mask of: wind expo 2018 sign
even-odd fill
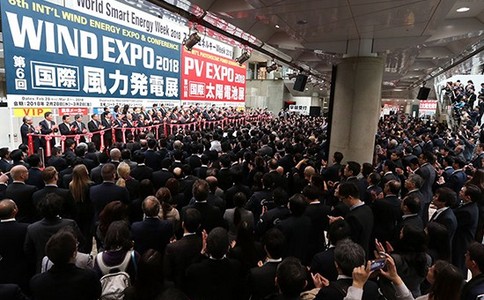
[[[170,106],[192,103],[219,103],[241,106],[245,100],[245,66],[240,66],[232,62],[233,47],[207,37],[190,53],[183,49],[182,41],[189,31],[184,20],[168,13],[157,17],[114,0],[87,0],[65,1],[65,7],[45,1],[17,0],[2,1],[1,6],[8,102],[10,107],[96,107],[129,104],[133,106],[162,102]]]

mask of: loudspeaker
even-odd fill
[[[417,96],[417,99],[422,100],[427,100],[430,92],[430,88],[425,87],[421,87],[423,88],[420,88]]]
[[[317,106],[310,106],[309,115],[313,117],[317,117],[321,115],[321,107]]]
[[[308,76],[303,74],[298,74],[296,78],[296,80],[294,84],[293,89],[297,91],[301,91],[301,92],[305,90],[305,88],[308,78]]]

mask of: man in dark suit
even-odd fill
[[[465,254],[472,241],[474,241],[479,217],[479,210],[477,204],[481,197],[481,190],[477,186],[470,184],[461,188],[459,195],[462,201],[462,205],[455,209],[454,212],[457,222],[457,226],[453,241],[452,242],[452,263],[460,269],[464,275],[467,274],[467,270],[465,262]]]
[[[172,221],[162,220],[158,217],[161,205],[157,198],[153,196],[148,196],[142,203],[142,207],[145,217],[143,221],[133,223],[131,227],[135,250],[142,255],[147,249],[153,249],[163,254],[166,246],[174,235]]]
[[[335,152],[333,155],[333,164],[325,169],[323,167],[323,171],[322,173],[324,180],[328,182],[329,181],[336,182],[340,181],[340,171],[342,167],[341,162],[342,161],[344,157],[342,153],[340,152]]]
[[[101,174],[102,167],[109,161],[109,157],[104,153],[100,153],[99,158],[98,156],[99,161],[99,165],[93,168],[90,173],[90,177],[92,181],[96,184],[101,184],[103,180]]]
[[[396,180],[391,180],[385,184],[384,193],[384,198],[378,198],[369,206],[372,208],[374,217],[374,225],[373,236],[381,242],[384,243],[392,240],[395,228],[401,217],[401,202],[397,195],[400,190],[400,182]]]
[[[429,222],[436,222],[446,227],[448,234],[448,241],[449,249],[452,249],[452,243],[457,227],[457,221],[454,213],[451,207],[455,206],[457,202],[457,196],[455,192],[448,188],[444,187],[438,189],[434,194],[432,203],[436,206],[437,209],[432,216]]]
[[[400,221],[395,228],[393,235],[392,244],[399,240],[401,231],[405,226],[411,226],[416,229],[420,230],[424,230],[423,222],[421,218],[418,214],[421,209],[420,198],[412,194],[405,197],[402,201],[401,206],[402,217]]]
[[[418,198],[418,202],[419,202],[421,206],[418,212],[419,215],[422,220],[422,214],[424,209],[424,197],[420,190],[423,184],[423,180],[421,176],[417,174],[411,174],[405,179],[404,183],[405,189],[408,191],[406,195],[404,195],[405,197],[409,196]]]
[[[315,237],[307,233],[312,232],[312,226],[311,219],[304,214],[306,207],[305,197],[301,194],[294,194],[289,200],[289,207],[291,214],[288,218],[278,223],[276,227],[280,229],[284,235],[287,241],[286,256],[293,256],[301,260],[304,265],[308,265],[311,259],[310,255],[313,254],[311,250],[310,240]]]
[[[231,162],[230,157],[227,155],[221,155],[220,160],[221,168],[217,174],[218,184],[219,182],[219,186],[224,192],[228,189],[233,186],[233,181],[232,174],[230,170]]]
[[[350,210],[346,215],[344,219],[347,221],[351,228],[352,233],[351,238],[353,241],[361,245],[367,254],[369,253],[370,240],[373,229],[374,219],[373,213],[370,207],[364,204],[364,202],[359,199],[359,192],[355,183],[349,182],[345,182],[339,185],[338,196],[342,201]],[[329,217],[330,223],[337,219],[341,219],[341,217]]]
[[[250,298],[255,300],[264,299],[268,296],[277,292],[277,287],[275,284],[275,280],[277,267],[282,260],[282,256],[284,251],[285,241],[285,237],[280,230],[273,228],[265,233],[262,239],[263,246],[267,257],[263,264],[250,269],[248,279],[248,283]]]
[[[10,152],[8,147],[2,147],[4,148],[0,148],[0,171],[3,173],[9,172],[12,167],[11,161],[9,159]]]
[[[35,299],[80,299],[78,300],[98,299],[102,292],[101,284],[97,275],[94,271],[78,268],[75,264],[76,251],[77,251],[76,243],[77,241],[73,234],[67,231],[61,231],[53,235],[46,244],[46,255],[54,264],[51,269],[43,273],[35,275],[31,281],[32,294]]]
[[[209,204],[207,200],[209,193],[209,184],[204,180],[196,180],[193,185],[193,195],[195,199],[195,203],[188,205],[182,209],[182,219],[187,208],[194,208],[198,210],[201,214],[202,218],[201,225],[201,230],[205,229],[209,233],[213,228],[224,225],[224,221],[222,217],[222,213],[219,208]]]
[[[58,127],[53,120],[53,114],[50,112],[46,112],[44,115],[44,120],[39,123],[40,127],[40,133],[46,135],[54,133],[58,131]],[[41,145],[46,148],[46,142],[45,138],[41,138]],[[50,145],[51,150],[54,147],[55,143],[55,139],[50,140]]]
[[[234,182],[234,185],[225,191],[225,197],[226,207],[230,208],[234,207],[233,198],[236,193],[240,192],[244,193],[247,199],[251,199],[250,198],[252,194],[252,190],[247,186],[243,184],[243,171],[242,167],[239,165],[231,168],[232,177]]]
[[[268,230],[272,228],[276,225],[281,221],[289,217],[291,213],[287,206],[289,197],[286,191],[281,188],[277,188],[272,192],[271,199],[267,202],[272,202],[274,207],[269,209],[267,206],[264,206],[262,215],[261,216],[257,223],[257,232],[260,237]]]
[[[20,285],[24,289],[28,288],[28,283],[30,278],[33,273],[33,266],[28,264],[28,260],[24,252],[23,247],[27,230],[29,224],[17,222],[15,218],[18,212],[17,204],[10,199],[0,200],[0,256],[3,258],[0,261],[0,283],[14,283]]]
[[[484,245],[480,243],[476,242],[472,242],[469,246],[466,253],[466,258],[465,262],[466,266],[472,274],[472,278],[468,282],[464,284],[462,288],[461,299],[464,300],[472,300],[479,299],[479,296],[484,294]]]
[[[148,149],[144,152],[145,160],[145,164],[153,170],[153,171],[157,171],[161,169],[161,165],[162,159],[160,155],[155,151],[157,143],[155,139],[148,139],[147,143]]]
[[[136,179],[141,182],[143,179],[147,179],[152,180],[153,170],[153,169],[145,165],[145,154],[140,151],[135,151],[134,155],[134,159],[137,164],[137,167],[132,170],[130,175],[134,177]]]
[[[109,111],[105,111],[103,114],[102,122],[102,126],[101,128],[106,130],[104,134],[104,145],[107,149],[108,148],[112,145],[112,119],[111,113]]]
[[[243,292],[241,265],[238,261],[226,257],[229,247],[228,230],[218,227],[210,231],[206,240],[206,252],[210,257],[202,260],[201,262],[193,264],[188,268],[186,274],[188,283],[191,287],[188,294],[191,299],[242,299]]]
[[[152,173],[152,182],[155,189],[156,190],[161,187],[164,187],[168,179],[173,178],[174,176],[172,172],[170,172],[168,168],[170,167],[171,163],[171,159],[167,158],[166,158],[162,160],[161,165],[161,169]]]
[[[459,193],[461,189],[467,180],[467,176],[465,172],[464,173],[465,162],[458,158],[455,158],[453,166],[454,170],[450,176],[449,177],[445,185],[447,187],[448,187],[454,191],[454,192]]]
[[[422,218],[425,226],[428,221],[428,212],[433,193],[432,191],[432,187],[435,181],[436,177],[436,172],[432,164],[434,163],[435,159],[431,152],[424,152],[418,156],[420,166],[415,173],[422,177],[423,181],[422,186],[420,190],[423,196],[423,205]]]
[[[29,173],[26,167],[22,165],[18,165],[13,167],[10,174],[14,182],[6,188],[5,197],[13,200],[16,204],[20,212],[16,215],[19,222],[31,223],[35,221],[36,217],[36,211],[32,201],[33,193],[38,189],[34,186],[25,184],[25,182],[28,178]]]
[[[77,134],[81,135],[86,133],[88,132],[87,129],[86,125],[82,122],[82,115],[78,114],[74,116],[74,122],[71,123],[71,127],[73,130],[73,134]],[[80,138],[80,142],[86,142],[86,141],[83,135]]]
[[[328,230],[328,220],[327,216],[331,213],[331,208],[327,205],[319,201],[320,193],[318,188],[314,186],[308,185],[303,190],[303,194],[305,198],[307,205],[304,214],[305,215],[310,218],[312,226],[311,236],[310,243],[309,257],[311,258],[318,252],[323,251],[326,245],[324,236],[324,232]]]
[[[61,135],[68,135],[73,134],[74,131],[71,125],[70,118],[70,116],[68,115],[63,115],[62,118],[63,123],[59,124],[59,130]]]
[[[42,171],[42,178],[45,183],[45,187],[42,189],[35,192],[32,197],[32,202],[36,208],[41,202],[48,194],[53,193],[59,195],[62,199],[62,210],[60,216],[66,218],[74,219],[76,214],[75,205],[70,192],[68,189],[59,188],[57,185],[58,177],[58,173],[55,168],[51,166],[46,168]]]
[[[315,300],[331,299],[334,300],[343,300],[346,294],[342,292],[347,290],[352,284],[352,275],[353,269],[360,266],[366,262],[365,257],[365,253],[361,245],[355,243],[349,240],[344,240],[339,242],[334,251],[335,262],[340,278],[335,281],[330,282],[329,286],[323,286],[320,280],[315,280],[316,287],[321,288],[315,298]],[[377,299],[379,294],[378,289],[378,285],[372,281],[367,281],[363,288],[362,300],[366,300]]]
[[[28,145],[28,134],[31,133],[40,134],[40,126],[36,128],[32,125],[33,121],[32,117],[28,116],[24,116],[23,119],[23,123],[20,128],[20,130],[22,141],[23,144]],[[40,146],[40,141],[39,137],[33,137],[34,148],[33,151],[36,152]]]
[[[334,263],[334,250],[338,242],[345,239],[349,238],[351,234],[351,229],[346,221],[342,220],[335,220],[329,227],[328,233],[329,247],[325,250],[315,255],[312,260],[310,267],[311,272],[319,274],[330,281],[336,280],[338,276],[338,272]]]
[[[37,273],[40,272],[42,260],[45,255],[46,244],[50,237],[62,228],[69,227],[79,239],[81,236],[79,229],[75,221],[70,219],[63,219],[59,217],[62,207],[62,198],[55,194],[51,193],[44,198],[39,206],[40,214],[44,218],[28,226],[24,246],[25,253],[35,264]]]
[[[175,286],[186,292],[187,284],[188,283],[185,276],[186,270],[199,256],[200,252],[202,249],[202,238],[197,232],[200,226],[201,220],[201,214],[197,209],[189,208],[185,212],[184,219],[182,223],[183,233],[183,237],[175,242],[167,245],[165,250],[164,263],[164,274],[167,279],[174,282]]]
[[[123,187],[116,186],[114,182],[116,174],[116,170],[114,164],[108,163],[102,166],[101,173],[103,180],[101,184],[94,186],[90,188],[90,199],[94,207],[96,221],[98,218],[99,214],[107,204],[113,201],[120,201],[125,204],[129,204],[129,193],[127,189]]]
[[[379,183],[381,179],[381,176],[376,172],[374,172],[369,175],[367,179],[368,183],[368,185],[365,190],[363,199],[360,199],[363,201],[368,205],[372,203],[383,191],[383,190],[379,185]],[[361,194],[362,190],[359,190],[360,194]]]
[[[101,139],[100,135],[98,132],[102,129],[102,125],[97,114],[92,114],[91,117],[91,121],[88,122],[88,127],[89,131],[93,134],[91,141],[96,145],[96,149],[100,150]]]
[[[27,162],[30,166],[28,180],[27,178],[26,184],[35,186],[39,189],[42,189],[44,186],[44,182],[42,179],[42,172],[40,168],[42,167],[40,156],[36,154],[33,154],[28,157],[27,158]]]

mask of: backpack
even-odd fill
[[[129,274],[126,271],[131,258],[136,267],[134,256],[134,251],[128,251],[124,259],[121,264],[114,266],[107,266],[103,261],[102,256],[102,252],[97,254],[96,259],[97,263],[103,275],[100,280],[102,289],[100,300],[120,300],[124,299],[124,290],[131,285],[130,278]]]

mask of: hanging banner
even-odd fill
[[[435,100],[421,100],[419,104],[419,114],[420,116],[425,115],[433,115],[436,113],[437,107],[437,101]]]
[[[190,52],[183,49],[182,60],[182,83],[183,89],[181,97],[182,99],[182,105],[197,103],[205,105],[209,104],[222,103],[227,106],[241,106],[245,103],[246,69],[245,65],[241,66],[233,60],[201,50],[194,49]]]
[[[72,107],[112,106],[118,104],[141,105],[149,100],[180,101],[180,43],[151,34],[155,29],[155,24],[137,15],[135,9],[123,11],[112,3],[110,12],[119,19],[124,18],[133,25],[128,28],[124,22],[113,22],[92,16],[84,11],[78,11],[46,2],[40,3],[29,0],[3,1],[1,7],[7,89],[7,97],[10,107]],[[83,2],[100,7],[103,1],[86,1]],[[95,11],[93,7],[88,12]]]

